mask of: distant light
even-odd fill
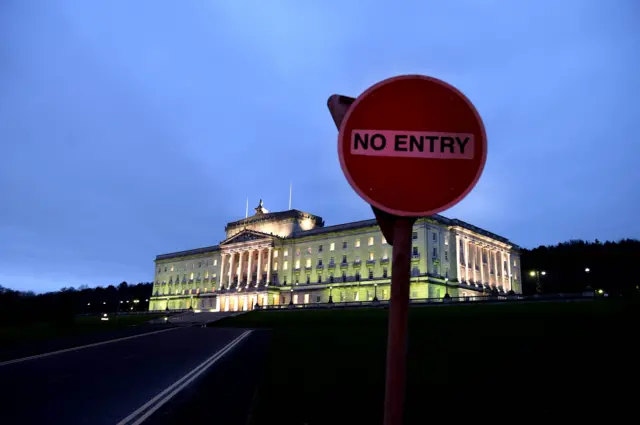
[[[193,311],[195,312],[193,313],[201,313],[202,311],[203,310],[197,309]]]
[[[150,299],[145,299],[146,302],[150,301],[148,300]]]
[[[545,273],[547,272],[543,271],[541,273],[543,276],[547,274]]]
[[[103,304],[106,304],[106,302],[103,302]]]
[[[603,289],[599,289],[598,292],[598,294],[603,294],[604,293]]]
[[[91,303],[87,303],[87,306],[91,305],[89,304]]]
[[[590,270],[587,266],[587,268],[585,268],[585,272],[588,273],[590,272]]]
[[[122,299],[120,302],[121,303],[123,303]]]
[[[127,300],[126,303],[129,303],[129,300]]]
[[[531,271],[530,273],[530,277],[531,275],[532,277],[535,276],[536,272],[535,274],[535,271]]]
[[[374,283],[374,287],[377,287],[377,283]]]
[[[102,316],[101,321],[109,321],[109,318],[107,317],[103,317]]]
[[[103,316],[106,317],[107,317],[107,313],[104,313]]]
[[[168,319],[168,317],[164,317],[164,320],[167,321]]]

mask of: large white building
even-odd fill
[[[150,310],[194,309],[220,311],[253,309],[257,305],[300,304],[374,300],[386,300],[390,297],[391,257],[392,247],[386,242],[375,219],[325,226],[321,217],[294,209],[280,212],[267,212],[261,201],[253,216],[227,224],[225,240],[214,246],[156,256],[153,295],[150,302]],[[519,248],[507,239],[459,220],[436,215],[418,219],[413,227],[410,298],[441,298],[447,293],[453,297],[473,296],[489,292],[507,293],[511,290],[521,294],[521,280]]]

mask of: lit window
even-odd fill
[[[387,251],[385,251],[382,257],[382,259],[386,260],[388,259],[388,255]]]
[[[214,259],[213,264],[213,266],[217,266],[217,259]]]
[[[335,243],[331,242],[333,243],[330,243],[330,251],[334,251],[335,249]]]
[[[286,270],[288,269],[288,261],[284,261],[283,269]]]
[[[355,258],[355,262],[358,263],[361,261],[360,256],[356,256]]]
[[[174,270],[174,265],[171,265],[170,270],[172,273]]]
[[[373,251],[369,252],[369,259],[370,261],[375,259],[374,255],[375,255]]]
[[[360,247],[360,239],[356,239],[355,242],[355,247],[358,248]]]
[[[307,254],[312,254],[312,249],[310,245],[307,249]]]
[[[194,278],[194,274],[192,271],[190,274],[190,280],[193,280]]]
[[[278,252],[280,251],[276,250],[275,250],[273,254],[274,259],[275,258],[278,258]]]
[[[300,248],[297,248],[296,251],[295,256],[298,257],[300,256]]]
[[[217,274],[212,274],[212,278],[217,278]]]
[[[387,289],[383,289],[382,292],[382,299],[386,299],[388,298],[387,293]]]
[[[206,280],[209,276],[209,272],[207,271],[205,271],[205,275],[204,277]]]
[[[412,238],[413,240],[417,240],[418,238],[418,232],[412,232]]]
[[[284,252],[284,257],[288,257],[288,249],[285,249]]]
[[[448,235],[445,235],[444,241],[444,245],[449,245],[449,239]]]
[[[276,263],[278,262],[274,263],[274,271],[277,271],[278,269],[278,263]]]
[[[368,246],[373,246],[374,244],[374,237],[369,237],[368,240]]]
[[[347,249],[348,245],[347,241],[343,241],[342,245],[342,249]]]
[[[386,238],[383,236],[381,238],[381,244],[387,244]]]
[[[311,267],[311,260],[312,259],[308,258],[306,260],[306,266],[307,268]]]
[[[298,269],[300,268],[300,260],[296,260],[295,263],[295,268]]]

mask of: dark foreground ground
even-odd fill
[[[606,300],[591,302],[513,304],[505,305],[437,306],[413,308],[410,312],[410,336],[408,354],[408,380],[406,414],[407,423],[426,423],[433,417],[518,418],[569,416],[573,418],[604,414],[610,417],[631,413],[636,409],[632,399],[638,384],[638,353],[637,338],[640,315],[639,305]],[[275,423],[288,424],[381,423],[383,398],[387,313],[383,308],[324,311],[283,311],[255,312],[219,321],[213,326],[269,329],[270,340],[256,394],[249,413],[248,423],[259,424]]]

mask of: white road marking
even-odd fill
[[[183,389],[231,350],[253,331],[246,331],[199,365],[193,369],[146,403],[115,425],[139,425]],[[143,415],[133,422],[129,422],[148,409]]]
[[[171,328],[131,336],[109,340],[91,344],[45,353],[22,358],[1,362],[0,363],[0,367],[8,365],[41,358],[64,353],[99,346],[121,341],[137,338],[169,331],[178,329],[180,328]]]

